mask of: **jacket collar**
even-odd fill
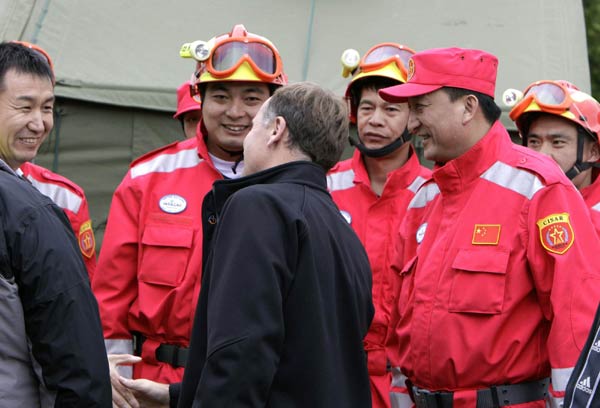
[[[0,170],[5,171],[9,173],[18,177],[20,176],[11,168],[11,167],[7,165],[5,161],[0,158]]]
[[[388,188],[393,188],[394,190],[407,188],[420,173],[420,162],[414,146],[411,144],[409,148],[409,156],[407,161],[400,167],[388,173],[386,184],[384,191]],[[370,180],[363,158],[363,156],[358,149],[355,149],[352,159],[352,167],[355,173],[354,180],[354,184],[364,184],[370,189]]]
[[[499,121],[496,121],[485,136],[481,139],[465,153],[457,158],[447,162],[443,165],[434,167],[433,178],[442,193],[449,194],[463,190],[466,185],[477,179],[493,164],[498,160],[499,152],[512,143],[508,133]]]
[[[217,212],[219,212],[229,197],[236,192],[245,187],[260,184],[291,183],[304,185],[327,192],[326,175],[324,170],[319,166],[314,163],[307,161],[295,161],[270,168],[247,176],[234,179],[219,180],[215,181],[211,192]]]
[[[206,135],[201,131],[204,127],[202,124],[202,120],[200,120],[197,127],[196,136],[196,141],[198,153],[199,157],[208,162],[209,162],[212,167],[215,168],[211,158],[208,152],[208,148],[206,144]]]

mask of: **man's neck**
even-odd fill
[[[367,171],[373,192],[379,196],[381,195],[389,173],[403,166],[408,161],[410,150],[410,144],[406,143],[396,151],[383,157],[375,158],[363,156],[363,160]]]

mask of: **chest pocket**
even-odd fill
[[[140,266],[139,279],[144,282],[159,285],[173,286],[178,286],[183,279],[191,251],[193,239],[193,228],[173,225],[149,225],[145,228],[142,239],[143,250]]]
[[[496,247],[459,249],[457,254],[452,264],[453,276],[448,308],[450,312],[489,314],[498,314],[502,312],[505,294],[506,280],[506,272],[510,253],[508,249]]]

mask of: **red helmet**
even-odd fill
[[[522,99],[512,108],[509,114],[510,118],[515,122],[522,136],[526,136],[534,112],[542,112],[562,117],[573,122],[586,130],[597,140],[600,129],[600,104],[591,96],[581,91],[574,85],[568,81],[560,80],[553,81],[549,80],[535,81],[525,89]]]
[[[198,85],[209,82],[226,81],[244,81],[259,82],[281,86],[287,84],[287,77],[284,72],[280,55],[273,43],[266,38],[248,32],[243,25],[239,24],[234,26],[231,32],[213,38],[207,42],[200,41],[184,44],[180,51],[180,56],[187,58],[193,58],[198,60],[192,83],[197,90]]]
[[[187,112],[194,110],[201,110],[201,103],[194,98],[192,96],[190,87],[190,83],[186,81],[177,90],[177,110],[173,117],[175,119]]]
[[[361,60],[358,51],[351,49],[345,50],[342,55],[341,60],[343,68],[342,76],[346,77],[353,73],[353,76],[346,90],[345,97],[349,101],[350,109],[350,119],[352,123],[356,122],[357,107],[355,101],[351,98],[352,90],[358,83],[366,78],[373,77],[386,77],[404,84],[407,80],[407,71],[408,61],[415,52],[411,49],[403,45],[395,43],[380,43],[369,49]]]

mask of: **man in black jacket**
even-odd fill
[[[367,407],[371,404],[365,353],[362,342],[372,319],[371,282],[369,262],[362,245],[333,202],[326,188],[326,173],[339,159],[348,136],[347,111],[344,103],[330,92],[310,83],[300,83],[279,89],[263,106],[253,121],[252,129],[244,141],[245,178],[215,182],[212,192],[205,197],[203,208],[205,254],[203,283],[179,403],[179,407]]]
[[[62,210],[25,180],[19,178],[14,171],[22,164],[35,156],[39,147],[52,128],[54,77],[46,57],[38,51],[15,43],[1,43],[0,48],[0,332],[0,405],[9,407],[111,407],[111,390],[106,356],[97,305],[90,288],[88,276],[82,257],[68,220]]]
[[[183,382],[169,389],[149,380],[120,379],[123,384],[132,389],[139,401],[153,406],[206,407],[261,407],[362,408],[371,406],[369,383],[363,340],[374,314],[371,296],[371,272],[367,256],[360,242],[331,199],[326,187],[326,172],[338,161],[348,137],[347,108],[340,98],[314,84],[300,83],[279,88],[260,109],[244,142],[244,178],[217,181],[203,201],[203,279]]]

